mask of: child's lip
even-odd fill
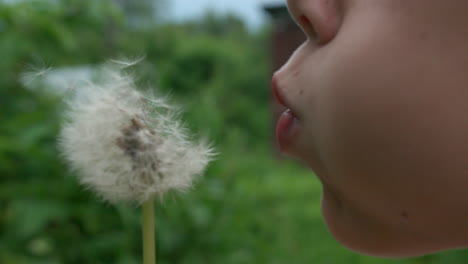
[[[271,85],[272,93],[279,104],[280,104],[293,113],[296,119],[300,119],[297,112],[292,108],[291,108],[287,102],[288,101],[284,99],[285,97],[281,94],[276,77],[275,76],[272,78]]]
[[[286,106],[285,102],[284,101],[280,95],[278,90],[278,86],[277,81],[275,77],[273,77],[271,82],[271,86],[272,92],[275,98],[281,105]]]
[[[287,152],[289,151],[294,139],[296,138],[298,129],[298,120],[291,110],[287,109],[284,113],[282,113],[277,122],[276,130],[276,134],[277,142],[279,146],[281,152]]]
[[[277,121],[276,130],[276,136],[279,147],[281,152],[287,152],[289,147],[292,143],[297,134],[298,123],[299,119],[295,113],[290,108],[286,102],[283,98],[281,94],[275,77],[273,77],[272,82],[272,92],[274,96],[279,103],[287,108],[287,110],[281,114]]]

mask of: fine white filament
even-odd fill
[[[133,78],[118,69],[107,68],[101,81],[78,88],[74,95],[68,101],[68,109],[65,123],[60,134],[59,145],[64,156],[78,176],[80,182],[110,203],[129,202],[140,204],[155,195],[161,197],[171,190],[183,191],[191,187],[196,176],[201,174],[213,156],[212,150],[206,143],[191,141],[185,128],[181,125],[173,108],[168,104],[166,99],[144,94],[136,89]]]

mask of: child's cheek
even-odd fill
[[[431,126],[432,116],[428,114],[438,105],[439,96],[433,96],[433,79],[424,79],[428,71],[424,51],[414,49],[418,44],[404,36],[395,36],[396,40],[388,39],[387,35],[394,32],[394,28],[376,27],[371,26],[357,31],[344,31],[332,45],[326,59],[319,64],[321,75],[314,91],[314,118],[311,122],[316,130],[316,141],[326,167],[332,170],[348,170],[358,174],[379,174],[383,171],[388,172],[390,163],[392,168],[405,167],[404,163],[408,161],[406,156],[411,155],[417,160],[423,150],[420,146],[428,146],[428,139],[423,136]],[[341,166],[336,166],[338,161]],[[349,181],[345,178],[340,180]],[[359,34],[359,38],[354,37]]]
[[[463,113],[467,112],[468,91],[465,87],[466,79],[463,73],[454,71],[455,61],[442,50],[433,49],[428,45],[421,47],[418,39],[403,38],[399,41],[392,41],[385,38],[388,32],[370,32],[359,39],[349,37],[338,43],[322,63],[316,67],[320,73],[320,78],[315,80],[313,95],[314,105],[313,119],[315,140],[325,166],[331,170],[346,170],[362,175],[380,175],[376,182],[388,181],[394,184],[403,184],[396,175],[422,173],[427,164],[442,163],[445,158],[440,154],[443,149],[449,151],[444,155],[452,155],[464,149],[458,149],[468,134],[468,126]],[[413,177],[409,180],[418,185],[418,180]],[[400,179],[408,185],[408,177]],[[438,54],[437,64],[432,58]],[[391,181],[385,176],[391,176]],[[344,178],[339,180],[353,180]]]
[[[411,41],[399,43],[367,41],[364,37],[359,43],[348,43],[345,48],[337,48],[320,67],[324,70],[319,83],[315,83],[314,96],[315,110],[309,121],[315,125],[313,133],[317,152],[321,159],[324,173],[321,177],[325,185],[324,192],[334,192],[329,197],[338,197],[339,202],[324,199],[324,203],[335,212],[327,221],[338,226],[339,236],[349,236],[341,241],[353,240],[371,227],[375,234],[384,234],[377,238],[369,234],[368,241],[355,241],[350,243],[368,243],[365,247],[384,239],[389,251],[397,245],[413,242],[427,249],[432,248],[431,239],[437,240],[449,233],[454,237],[456,233],[446,219],[457,219],[455,207],[466,190],[456,186],[466,186],[466,172],[468,168],[462,157],[468,157],[468,147],[465,143],[468,133],[468,125],[464,113],[468,113],[468,93],[465,88],[466,78],[460,73],[453,72],[453,66],[458,62],[443,58],[437,64],[431,63],[431,56],[443,51],[419,49],[412,49]],[[447,226],[443,231],[439,226]],[[396,254],[413,254],[402,252]]]

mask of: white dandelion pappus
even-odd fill
[[[139,55],[141,56],[124,57],[120,59],[110,59],[110,62],[115,64],[121,67],[121,68],[125,68],[133,66],[139,63],[145,59],[145,56],[143,55]]]
[[[190,141],[186,130],[180,123],[172,106],[167,103],[166,99],[147,96],[137,90],[131,76],[125,75],[119,70],[107,69],[103,83],[79,88],[77,94],[68,101],[67,121],[62,129],[59,142],[63,155],[77,173],[81,183],[94,191],[105,200],[112,203],[123,202],[131,202],[140,204],[155,195],[162,197],[170,190],[182,191],[191,187],[195,177],[203,172],[213,155],[212,149],[203,142],[194,143]]]

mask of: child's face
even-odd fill
[[[295,53],[287,64],[274,75],[273,82],[278,97],[292,111],[279,119],[277,134],[283,150],[309,164],[323,183],[323,214],[332,234],[347,247],[365,254],[393,257],[413,256],[441,250],[468,246],[468,0],[288,0],[288,6],[291,14],[310,38]]]

